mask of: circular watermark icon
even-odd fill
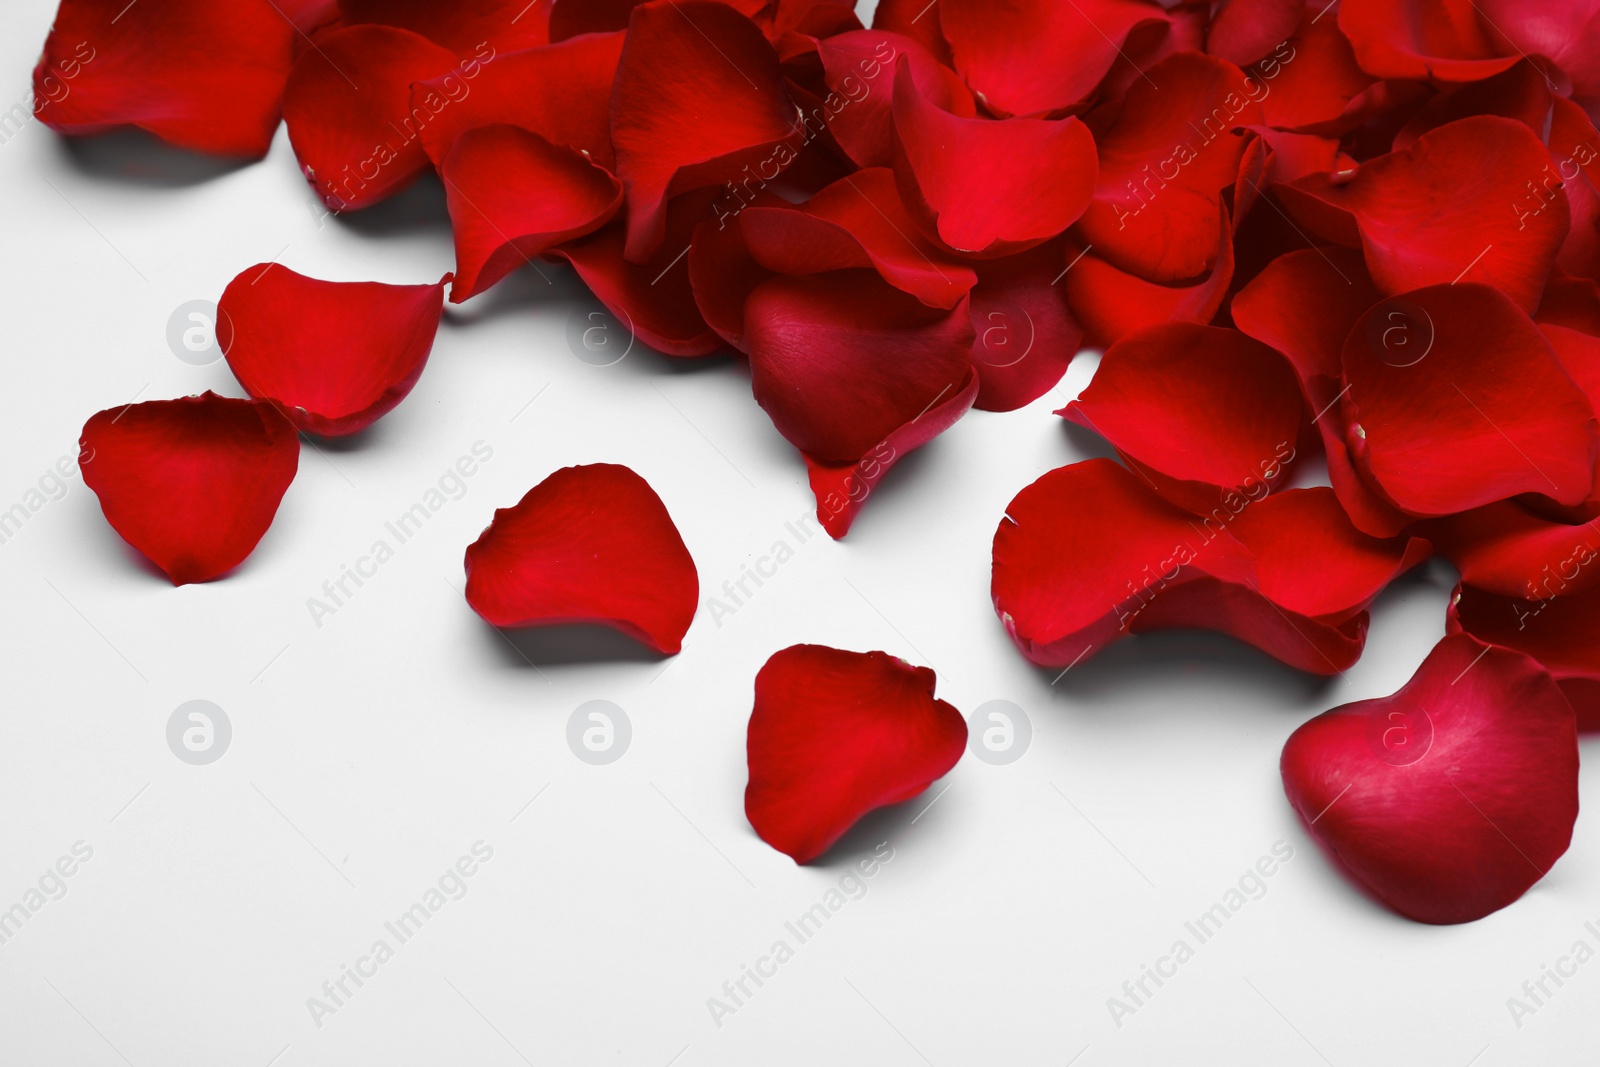
[[[620,321],[610,310],[603,308],[588,310],[579,308],[569,315],[566,327],[566,337],[569,348],[579,360],[591,366],[602,367],[614,365],[627,356],[633,347],[635,338],[629,322]]]
[[[1036,340],[1036,328],[1026,308],[1020,308],[1023,322],[1015,329],[1012,317],[1003,311],[990,311],[985,317],[985,324],[979,335],[974,354],[985,363],[996,368],[1010,367],[1018,363],[1028,355]]]
[[[179,706],[168,719],[165,733],[169,747],[180,760],[192,765],[207,765],[220,759],[230,746],[232,735],[231,723],[226,713],[215,703],[204,700],[191,700]]]
[[[968,750],[979,760],[992,765],[1004,765],[1016,762],[1025,754],[1031,744],[1032,732],[1031,722],[1025,711],[1014,703],[1004,700],[991,700],[981,705],[972,712],[968,720]]]
[[[607,700],[591,700],[577,707],[568,719],[566,733],[569,748],[580,760],[593,765],[606,765],[619,760],[629,748],[632,732],[631,723],[623,708]]]
[[[223,357],[225,352],[218,336],[218,322],[220,311],[216,303],[205,300],[190,300],[177,307],[168,318],[166,332],[169,348],[177,358],[192,365],[201,366],[208,365]]]
[[[1415,365],[1428,355],[1435,342],[1435,329],[1433,321],[1427,311],[1413,303],[1399,299],[1389,299],[1374,308],[1368,320],[1366,332],[1369,349],[1381,360],[1390,366],[1403,368]]]
[[[1379,758],[1394,766],[1403,766],[1412,764],[1423,758],[1430,749],[1434,736],[1434,729],[1431,718],[1425,710],[1419,707],[1397,707],[1390,705],[1379,705],[1368,714],[1367,733],[1370,748]]]

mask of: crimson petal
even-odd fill
[[[795,645],[774,654],[756,676],[754,705],[746,734],[749,775],[744,808],[752,827],[765,842],[803,864],[821,856],[868,811],[914,798],[954,766],[966,748],[967,726],[958,709],[934,697],[935,673],[881,652],[857,653],[816,645]]]
[[[1075,316],[1084,326],[1088,344],[1103,347],[1145,328],[1171,322],[1210,323],[1224,303],[1234,275],[1235,265],[1232,229],[1228,211],[1224,210],[1220,218],[1215,264],[1207,276],[1191,284],[1168,285],[1150,281],[1124,271],[1089,252],[1087,248],[1070,248],[1062,283]]]
[[[665,654],[677,653],[696,611],[698,580],[695,564],[661,500],[645,480],[625,465],[591,464],[560,469],[530,490],[513,508],[497,509],[490,525],[466,551],[466,599],[478,614],[495,627],[522,627],[590,623],[607,625]]]
[[[1509,648],[1535,658],[1554,677],[1577,712],[1580,730],[1600,729],[1600,706],[1593,703],[1596,686],[1600,684],[1600,593],[1592,588],[1584,593],[1557,595],[1539,592],[1529,597],[1504,597],[1462,583],[1452,597],[1447,624],[1449,633],[1464,632],[1483,642]],[[1574,568],[1591,566],[1600,555],[1590,547],[1583,556],[1575,558]]]
[[[1473,81],[1499,73],[1518,62],[1518,55],[1501,56],[1479,16],[1476,0],[1344,0],[1337,15],[1338,26],[1348,38],[1364,71],[1380,78],[1437,79],[1449,82]]]
[[[982,385],[974,405],[982,411],[1011,411],[1026,405],[1052,389],[1061,379],[1082,342],[1084,331],[1072,314],[1060,278],[1061,249],[1055,242],[1020,255],[980,263],[977,287],[973,290],[970,308],[976,336],[973,348],[973,361]]]
[[[454,0],[446,5],[433,0],[337,0],[344,25],[376,24],[405,29],[423,36],[461,56],[475,54],[481,58],[546,44],[549,3],[533,4],[526,0]]]
[[[221,397],[208,392],[200,396],[149,402],[98,412],[86,422],[80,442],[80,463],[86,485],[96,493],[107,521],[125,540],[163,570],[175,585],[211,580],[233,569],[250,554],[267,530],[297,469],[299,450],[295,429],[270,403]]]
[[[1578,810],[1578,752],[1573,711],[1550,675],[1526,655],[1456,634],[1442,639],[1406,685],[1392,696],[1342,705],[1302,725],[1287,741],[1280,763],[1286,794],[1311,834],[1384,903],[1408,918],[1435,924],[1472,922],[1512,903],[1538,881],[1567,849]]]
[[[960,78],[916,40],[902,34],[870,29],[841,34],[818,42],[818,56],[822,62],[827,86],[841,97],[828,128],[848,156],[860,167],[891,166],[893,157],[892,74],[901,55],[906,57],[916,89],[934,105],[957,116],[970,117],[976,113],[972,95]],[[934,26],[938,20],[931,17],[924,21]]]

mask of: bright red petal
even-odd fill
[[[1232,228],[1226,209],[1219,220],[1215,264],[1206,277],[1192,284],[1170,286],[1146,280],[1121,270],[1083,248],[1068,247],[1068,259],[1062,281],[1075,317],[1084,325],[1088,344],[1103,348],[1130,334],[1164,323],[1210,323],[1224,303],[1235,268]]]
[[[744,806],[751,825],[765,842],[803,864],[821,856],[868,811],[914,798],[954,766],[966,747],[967,726],[959,710],[933,696],[936,679],[932,669],[912,666],[883,652],[856,653],[815,645],[796,645],[773,654],[756,677],[754,706],[747,733],[749,777]]]
[[[299,449],[295,428],[269,403],[221,397],[209,392],[201,396],[143,403],[96,413],[85,425],[80,443],[80,463],[85,482],[96,494],[109,524],[179,585],[210,580],[228,572],[244,560],[266,532],[297,469]]]
[[[1439,924],[1474,921],[1514,902],[1545,874],[1567,848],[1578,809],[1578,754],[1573,711],[1550,675],[1525,655],[1456,635],[1443,639],[1408,683],[1392,696],[1337,707],[1300,727],[1286,743],[1280,765],[1287,796],[1313,836],[1382,901],[1410,919]]]
[[[444,281],[433,285],[392,285],[372,282],[340,283],[310,278],[276,264],[257,264],[232,280],[219,301],[217,339],[237,380],[255,398],[273,401],[298,428],[324,436],[340,436],[358,432],[398,405],[414,387],[427,361],[442,312]]]
[[[1582,592],[1600,586],[1600,567],[1592,565],[1600,548],[1600,520],[1564,522],[1541,516],[1516,501],[1502,501],[1440,521],[1428,534],[1457,568],[1466,583],[1501,596],[1543,600]]]
[[[1338,26],[1350,41],[1363,70],[1379,78],[1436,79],[1452,82],[1472,81],[1491,76],[1512,66],[1519,59],[1518,55],[1501,56],[1482,21],[1476,0],[1344,0],[1337,14]]]
[[[960,78],[914,38],[878,30],[863,30],[842,34],[818,42],[818,54],[824,68],[826,84],[836,96],[828,129],[851,159],[861,167],[886,167],[892,165],[892,80],[899,56],[906,56],[917,90],[937,108],[965,118],[976,114],[972,95]],[[937,20],[930,11],[925,22],[936,27]]]
[[[624,465],[594,464],[559,469],[528,492],[513,508],[497,509],[489,528],[466,550],[466,598],[475,611],[494,627],[524,627],[589,623],[607,625],[667,655],[678,652],[697,608],[698,580],[694,562],[660,498],[643,478]]]
[[[1266,90],[1261,102],[1265,122],[1274,127],[1335,136],[1359,124],[1365,116],[1374,79],[1359,68],[1351,48],[1332,17],[1316,5],[1294,5],[1303,13],[1297,28],[1246,71]]]

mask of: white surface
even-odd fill
[[[1050,413],[1064,391],[1008,416],[974,413],[892,473],[843,544],[816,537],[719,628],[703,607],[679,658],[526,663],[464,605],[460,556],[490,516],[560,465],[601,460],[633,465],[666,500],[712,593],[813,508],[801,464],[750,398],[747,377],[733,360],[680,365],[638,352],[612,368],[587,367],[566,350],[566,317],[589,300],[552,268],[555,290],[527,271],[448,319],[416,392],[358,444],[307,449],[275,524],[248,563],[224,581],[175,589],[135,561],[77,479],[0,549],[5,685],[0,773],[0,909],[81,839],[94,854],[0,951],[0,1064],[600,1064],[1081,1064],[1217,1063],[1442,1065],[1591,1062],[1600,962],[1585,966],[1518,1030],[1505,1001],[1600,921],[1600,834],[1586,813],[1567,857],[1521,903],[1476,924],[1440,929],[1406,922],[1372,905],[1330,868],[1297,825],[1279,787],[1277,753],[1294,726],[1327,706],[1396,689],[1440,633],[1450,576],[1438,569],[1402,582],[1378,604],[1367,657],[1344,678],[1322,685],[1217,637],[1174,635],[1122,645],[1052,684],[1011,649],[988,603],[989,540],[1009,497],[1039,474],[1086,454]],[[436,189],[320,229],[282,132],[264,163],[176,181],[164,154],[134,164],[129,139],[72,148],[35,124],[0,149],[6,389],[0,391],[0,510],[23,497],[99,408],[211,389],[239,395],[225,365],[188,366],[166,348],[167,315],[184,300],[215,297],[244,266],[273,258],[316,277],[431,282],[453,262]],[[990,699],[1012,699],[1032,716],[1033,749],[1009,768],[966,759],[926,798],[871,821],[822,865],[802,869],[758,840],[743,819],[744,735],[754,673],[770,653],[798,640],[889,651],[937,669],[940,694],[967,712]],[[316,628],[305,602],[480,439],[495,458],[337,614]],[[1295,857],[1135,1015],[1114,1026],[1106,1003],[1280,840]],[[494,857],[335,1014],[314,1025],[306,1000],[350,963],[479,839]],[[881,840],[895,857],[719,1029],[706,1005]],[[633,747],[612,766],[586,766],[565,745],[566,717],[588,699],[612,699],[632,716]],[[231,750],[210,767],[182,764],[164,742],[168,715],[195,697],[217,702],[234,724]],[[20,99],[53,5],[29,0],[8,14],[0,81]]]

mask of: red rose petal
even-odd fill
[[[1265,122],[1273,127],[1335,136],[1359,125],[1378,102],[1373,97],[1374,79],[1358,67],[1353,51],[1334,20],[1314,5],[1295,5],[1303,10],[1302,19],[1294,32],[1246,71],[1267,89],[1261,103]]]
[[[856,653],[815,645],[795,645],[774,654],[758,673],[747,739],[749,775],[744,808],[752,827],[765,842],[803,864],[821,856],[868,811],[914,798],[953,767],[965,749],[968,729],[958,709],[933,697],[936,679],[932,669],[912,666],[883,652]]]
[[[224,4],[203,0],[167,0],[130,9],[125,0],[62,0],[33,75],[34,110],[41,122],[64,134],[90,134],[131,124],[182,148],[222,156],[257,158],[266,155],[280,116],[280,101],[293,59],[294,26],[266,0],[245,0]]]
[[[1392,696],[1342,705],[1299,727],[1285,745],[1281,766],[1286,794],[1312,835],[1383,902],[1408,918],[1436,924],[1468,922],[1490,914],[1521,897],[1567,849],[1578,810],[1578,754],[1573,712],[1552,678],[1527,656],[1456,635],[1444,638],[1405,686]]]
[[[1352,213],[1359,230],[1370,274],[1381,290],[1390,295],[1441,283],[1476,281],[1498,286],[1530,313],[1536,306],[1556,255],[1567,236],[1569,212],[1564,198],[1548,203],[1541,212],[1523,214],[1517,210],[1531,181],[1538,181],[1551,159],[1541,140],[1520,122],[1496,116],[1478,116],[1454,122],[1423,134],[1407,148],[1365,163],[1347,184],[1330,189],[1329,202]]]
[[[753,394],[783,436],[811,458],[826,464],[853,464],[895,431],[962,388],[969,379],[973,327],[964,302],[950,311],[929,308],[866,271],[847,271],[818,275],[774,278],[755,288],[746,305],[746,324]]]
[[[589,35],[567,42],[497,56],[492,63],[482,65],[474,79],[457,70],[415,83],[411,91],[412,112],[425,112],[430,118],[420,129],[424,149],[436,165],[441,163],[457,137],[468,128],[506,122],[537,132],[552,142],[574,148],[602,167],[613,168],[616,162],[610,139],[610,99],[624,34]]]
[[[1540,0],[1481,0],[1480,14],[1498,39],[1503,39],[1502,52],[1522,56],[1541,56],[1553,61],[1570,80],[1572,99],[1594,115],[1600,102],[1600,72],[1596,68],[1596,57],[1600,52],[1600,5],[1593,0],[1565,0],[1557,5]]]
[[[842,34],[818,42],[818,55],[823,65],[827,87],[841,98],[827,127],[844,151],[860,167],[886,167],[892,165],[892,80],[899,56],[905,55],[917,90],[937,108],[965,118],[976,114],[972,95],[958,75],[913,38],[880,30],[864,30]],[[924,21],[935,26],[938,20],[931,14]]]
[[[414,387],[425,366],[442,312],[445,279],[435,285],[392,285],[372,282],[344,283],[308,278],[278,264],[257,264],[233,278],[219,301],[217,339],[237,380],[253,397],[274,402],[297,428],[325,436],[343,436],[365,428],[399,404]]]
[[[740,214],[713,203],[714,216],[702,220],[694,232],[687,260],[695,303],[706,323],[728,343],[742,352],[748,352],[744,311],[749,294],[760,284],[774,275],[752,257],[739,222]],[[756,189],[748,207],[785,207],[787,202],[764,189]]]
[[[953,65],[948,43],[944,37],[937,13],[918,0],[879,0],[873,14],[872,29],[899,34],[917,40],[928,52],[945,65]]]
[[[1571,218],[1569,234],[1556,260],[1561,270],[1590,279],[1600,278],[1600,133],[1581,108],[1570,100],[1558,96],[1553,99],[1547,140],[1551,158],[1551,168],[1536,176],[1533,197],[1519,201],[1519,210],[1538,209],[1540,200],[1549,201],[1557,197],[1556,186],[1565,194]]]
[[[622,201],[622,187],[611,174],[571,148],[555,144],[530,131],[504,124],[471,129],[459,137],[441,167],[454,234],[457,268],[450,300],[458,303],[489,288],[503,277],[554,246],[597,230],[615,214]]]
[[[901,59],[894,81],[895,173],[905,204],[921,221],[925,229],[956,251],[987,258],[1021,251],[1055,237],[1082,214],[1094,189],[1097,150],[1088,128],[1074,118],[1058,120],[964,118],[941,109],[921,94],[908,61]]]
[[[1225,208],[1222,192],[1235,184],[1250,135],[1231,132],[1240,127],[1262,124],[1259,84],[1253,91],[1237,67],[1214,57],[1185,53],[1166,59],[1129,90],[1125,104],[1111,122],[1108,111],[1092,112],[1088,121],[1095,134],[1101,164],[1093,198],[1076,229],[1101,258],[1144,279],[1168,284],[1193,281],[1213,268],[1218,251],[1216,234]]]
[[[1380,78],[1433,79],[1454,82],[1471,81],[1489,77],[1512,66],[1520,57],[1500,55],[1487,29],[1480,20],[1476,0],[1344,0],[1337,14],[1338,25],[1352,45],[1362,69]]]
[[[550,6],[549,23],[551,41],[562,41],[582,35],[624,30],[628,28],[630,14],[643,0],[554,0]],[[770,0],[720,0],[752,21],[756,20],[772,5]]]
[[[735,179],[747,167],[775,173],[794,158],[801,131],[772,46],[750,21],[725,4],[695,0],[658,0],[633,9],[612,98],[612,134],[628,204],[627,257],[641,263],[658,250],[665,224],[665,205],[669,196]]]
[[[1227,0],[1212,21],[1206,37],[1206,51],[1241,67],[1248,66],[1265,57],[1299,29],[1307,6],[1304,0]]]
[[[1583,593],[1556,596],[1541,592],[1529,598],[1500,596],[1464,584],[1458,586],[1452,598],[1447,624],[1449,633],[1464,632],[1484,642],[1518,651],[1537,660],[1557,681],[1577,713],[1578,729],[1588,731],[1600,728],[1600,704],[1595,703],[1596,688],[1600,683],[1600,593],[1592,588]],[[1591,567],[1600,557],[1592,547],[1575,563],[1575,567]]]
[[[1164,21],[1167,15],[1159,5],[1133,0],[1078,0],[1064,5],[1054,0],[1015,0],[999,5],[983,0],[943,0],[936,9],[944,36],[953,50],[956,67],[988,109],[999,115],[1036,115],[1071,107],[1084,99],[1111,68],[1131,30],[1143,23]]]
[[[1408,148],[1420,135],[1454,121],[1478,115],[1495,115],[1520,122],[1542,138],[1549,123],[1554,93],[1542,70],[1531,61],[1524,61],[1501,73],[1481,81],[1446,87],[1419,109],[1394,136],[1393,149]]]
[[[451,70],[457,63],[454,53],[410,31],[382,26],[366,25],[340,29],[319,38],[316,47],[301,54],[291,73],[282,100],[290,141],[306,178],[331,209],[342,211],[367,207],[391,195],[428,167],[429,161],[418,137],[430,114],[411,110],[411,83]]]
[[[901,201],[893,173],[885,167],[860,170],[823,189],[797,208],[749,207],[739,219],[750,255],[766,269],[785,274],[808,274],[859,267],[873,268],[886,282],[934,307],[949,308],[961,301],[977,282],[975,271],[921,236]]]
[[[643,478],[625,466],[601,463],[562,468],[537,485],[512,508],[497,509],[490,525],[465,552],[466,598],[475,611],[494,627],[520,627],[591,623],[607,625],[665,654],[677,653],[696,611],[698,580],[694,562],[660,498]]]
[[[975,406],[985,411],[1010,411],[1027,405],[1058,384],[1082,344],[1084,331],[1071,313],[1064,287],[1059,285],[1061,250],[1056,242],[1020,255],[981,263],[978,270],[978,286],[973,290],[970,308],[976,336],[971,355],[981,383]]]
[[[1364,477],[1393,505],[1412,515],[1444,516],[1522,493],[1542,494],[1568,506],[1583,502],[1593,485],[1597,426],[1589,401],[1571,380],[1537,326],[1502,292],[1484,284],[1431,286],[1379,304],[1358,320],[1344,344],[1343,365],[1348,390],[1341,401],[1347,444]],[[1389,342],[1397,336],[1409,338],[1403,347]]]
[[[1501,596],[1539,599],[1576,594],[1600,586],[1600,568],[1592,565],[1596,553],[1600,551],[1600,521],[1593,519],[1569,523],[1538,516],[1517,501],[1502,501],[1446,519],[1430,527],[1429,535],[1460,572],[1463,582]]]
[[[1307,417],[1294,373],[1280,354],[1238,331],[1183,323],[1153,327],[1119,340],[1107,350],[1089,386],[1058,414],[1103,436],[1152,481],[1163,496],[1194,511],[1210,512],[1226,494],[1241,494],[1255,499],[1283,486]]]
[[[455,0],[445,5],[432,0],[337,0],[344,25],[377,24],[400,28],[419,34],[461,56],[475,55],[481,58],[545,44],[549,41],[547,26],[550,3],[531,3],[527,0]]]
[[[299,447],[295,429],[270,403],[221,397],[209,392],[197,397],[147,402],[97,413],[86,422],[80,442],[80,463],[86,485],[96,493],[109,524],[178,585],[211,580],[231,570],[248,556],[268,529],[298,466]]]

